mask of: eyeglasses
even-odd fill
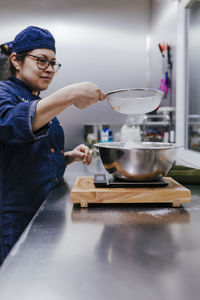
[[[33,58],[37,60],[37,65],[38,69],[42,70],[46,70],[49,66],[50,64],[54,71],[55,72],[57,72],[61,66],[61,64],[57,62],[48,60],[46,57],[37,56],[29,54],[24,55],[27,56],[28,56]]]

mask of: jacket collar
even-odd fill
[[[31,90],[29,86],[28,86],[22,81],[14,76],[12,76],[7,79],[10,80],[14,82],[28,90],[30,92],[36,97],[39,97],[40,91],[37,96],[33,94],[33,91]]]

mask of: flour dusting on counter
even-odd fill
[[[169,209],[167,208],[163,209],[154,209],[146,211],[138,212],[140,214],[147,215],[151,215],[157,217],[169,214],[173,212],[175,210],[172,208]]]

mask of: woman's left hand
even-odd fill
[[[82,144],[75,147],[72,151],[66,152],[64,154],[66,159],[66,163],[69,164],[75,161],[82,161],[84,165],[85,164],[90,165],[91,161],[92,161],[92,157],[90,151],[90,150],[86,145]]]

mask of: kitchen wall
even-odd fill
[[[31,25],[35,25],[47,28],[53,33],[57,42],[57,60],[62,63],[62,67],[48,90],[41,95],[45,96],[66,85],[82,81],[92,81],[99,85],[106,92],[117,89],[132,87],[147,87],[150,83],[150,76],[149,69],[150,63],[148,55],[149,39],[149,18],[150,0],[88,0],[84,1],[80,0],[67,1],[61,0],[42,0],[39,2],[32,0],[19,0],[14,2],[10,0],[1,0],[0,15],[0,42],[10,41],[21,30],[25,27]],[[66,139],[65,149],[68,149],[83,141],[82,134],[82,125],[92,123],[124,124],[126,117],[113,112],[106,101],[81,111],[74,107],[71,107],[59,115],[59,119],[64,128]],[[154,73],[152,84],[156,85],[156,79]],[[156,24],[154,24],[154,33],[156,33]]]
[[[174,0],[152,0],[150,7],[150,57],[150,84],[154,89],[159,87],[160,78],[163,77],[163,59],[160,52],[158,47],[158,43],[166,42],[170,45],[171,49],[172,62],[173,64],[171,80],[171,89],[169,89],[169,93],[166,98],[162,102],[162,106],[176,106],[176,52],[178,16],[178,1]]]

